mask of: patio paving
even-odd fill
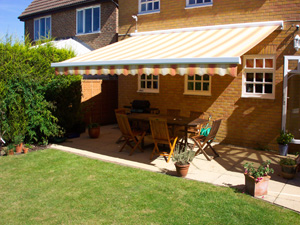
[[[186,178],[208,183],[235,188],[243,191],[245,182],[243,172],[243,164],[246,162],[253,162],[255,166],[268,159],[271,160],[271,167],[275,171],[269,183],[268,195],[257,198],[294,210],[300,213],[300,174],[299,172],[293,180],[288,180],[280,177],[280,167],[279,162],[281,156],[271,152],[259,151],[247,148],[219,144],[215,144],[215,148],[221,156],[211,161],[207,161],[203,155],[197,156],[193,161],[190,167],[189,172]],[[92,158],[151,171],[163,173],[176,176],[175,166],[172,162],[166,163],[163,157],[158,157],[150,160],[150,155],[152,151],[152,147],[146,148],[143,153],[138,150],[131,156],[129,156],[129,149],[124,148],[123,152],[118,152],[123,143],[117,144],[115,143],[121,134],[116,124],[101,127],[101,133],[99,139],[90,139],[87,133],[81,134],[80,138],[69,139],[60,145],[54,144],[50,147],[56,149]],[[145,142],[146,144],[151,142],[150,135]]]

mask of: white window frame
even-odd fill
[[[139,14],[137,15],[149,14],[154,13],[158,13],[160,12],[161,2],[160,0],[149,0],[145,2],[140,2],[143,0],[139,0]],[[142,5],[152,2],[153,4],[153,8],[154,8],[154,4],[155,2],[159,2],[159,9],[153,10],[155,9],[152,10],[142,11]]]
[[[186,0],[186,9],[199,7],[203,7],[212,6],[213,4],[213,0],[210,0],[210,2],[204,2],[206,0],[203,0],[203,2],[204,3],[196,3],[195,1],[195,4],[191,4],[190,5],[189,0]],[[198,0],[194,0],[196,1]]]
[[[136,92],[149,93],[159,93],[159,89],[160,77],[161,76],[157,75],[158,79],[156,80],[153,79],[153,76],[156,76],[152,74],[151,79],[148,79],[147,76],[149,76],[145,74],[145,79],[141,79],[142,75],[138,75],[138,91]],[[156,89],[153,88],[153,82],[156,81],[158,82],[157,86],[159,87]],[[147,88],[147,81],[151,81],[151,88]],[[142,88],[141,86],[141,82],[144,81],[145,81],[145,88]]]
[[[36,41],[42,39],[42,38],[51,38],[52,34],[52,20],[51,16],[43,16],[45,17],[41,17],[34,19],[34,34],[33,32],[34,40]],[[45,19],[45,30],[46,28],[46,22],[47,18],[50,18],[50,32],[48,37],[47,37],[47,33],[46,36],[41,36],[40,33],[38,34],[38,38],[37,39],[35,34],[36,32],[36,26],[35,22],[38,21],[39,21],[39,31],[41,30],[41,20],[44,19]],[[47,32],[46,29],[45,32]]]
[[[201,75],[197,74],[194,75],[194,80],[188,80],[188,77],[191,75],[185,75],[184,90],[184,94],[187,95],[192,95],[207,96],[211,96],[211,92],[212,80],[210,75],[206,74]],[[201,88],[202,90],[192,90],[188,90],[188,82],[193,82],[194,84],[194,89],[195,89],[195,83],[201,83]],[[209,90],[203,90],[203,86],[203,82],[209,82]],[[209,76],[209,80],[208,81],[206,80],[204,81],[203,78],[204,75],[208,75]],[[197,75],[201,76],[201,80],[196,80],[195,77]]]
[[[276,59],[274,55],[245,55],[243,58],[244,70],[243,68],[242,89],[242,97],[245,98],[252,98],[271,99],[275,99],[275,75],[276,69],[275,71],[276,65]],[[254,86],[254,93],[252,93],[246,92],[246,84],[261,84],[263,85],[263,93],[255,93],[255,85]],[[272,93],[264,93],[264,85],[267,84],[272,84]],[[258,81],[255,81],[255,73],[263,73],[263,80],[262,82]],[[265,73],[272,73],[273,75],[272,82],[266,82],[265,79]],[[271,68],[266,68],[265,61],[267,59],[272,59],[273,61],[273,67]],[[254,60],[254,64],[253,68],[247,68],[246,61],[248,59],[252,59]],[[254,81],[246,81],[246,74],[249,73],[254,73]],[[256,59],[263,59],[263,67],[261,68],[256,68]]]
[[[78,8],[76,11],[76,35],[84,35],[88,34],[101,33],[101,5],[95,5],[91,6],[82,8]],[[92,31],[93,32],[85,33],[85,11],[88,9],[92,9]],[[93,24],[94,26],[93,22],[94,16],[93,9],[95,8],[99,8],[99,31],[93,31]],[[83,31],[82,33],[78,33],[78,13],[79,11],[83,11]]]

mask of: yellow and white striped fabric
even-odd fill
[[[132,37],[93,51],[89,53],[70,59],[60,63],[53,63],[52,66],[56,68],[57,74],[105,74],[132,75],[141,74],[182,75],[207,74],[212,75],[217,74],[222,76],[228,74],[236,77],[237,72],[236,68],[240,61],[240,57],[268,36],[279,27],[279,22],[275,23],[259,23],[256,26],[247,24],[236,26],[225,26],[190,28],[185,31],[173,30],[138,33],[132,34]]]

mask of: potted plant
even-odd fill
[[[23,148],[23,136],[21,135],[16,135],[14,138],[14,143],[16,147],[16,153],[21,153]]]
[[[297,163],[296,159],[295,159],[288,157],[287,158],[283,158],[280,160],[281,170],[281,176],[284,178],[289,179],[293,179],[295,176],[297,169]]]
[[[5,147],[6,155],[14,155],[14,153],[16,149],[15,145],[14,144],[9,144],[6,148]]]
[[[90,138],[98,138],[100,134],[100,125],[97,123],[90,123],[88,126],[88,131]]]
[[[245,174],[245,180],[246,192],[255,197],[268,194],[267,193],[268,187],[268,183],[270,179],[269,173],[274,173],[274,170],[271,168],[269,166],[271,162],[272,161],[268,160],[264,162],[256,169],[253,167],[253,163],[248,163],[248,162],[243,165],[245,169],[244,176]]]
[[[190,163],[194,159],[195,155],[195,152],[191,150],[188,149],[187,145],[183,145],[177,144],[176,146],[173,154],[172,157],[173,162],[175,162],[176,172],[177,170],[177,175],[180,177],[186,177],[187,174],[189,169]]]
[[[28,153],[28,150],[32,148],[32,145],[28,144],[25,144],[23,148],[23,153],[26,154]]]
[[[287,133],[282,130],[280,133],[280,135],[277,139],[277,143],[279,144],[279,151],[280,155],[286,156],[288,151],[288,144],[292,141],[294,137],[291,133]]]

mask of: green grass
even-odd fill
[[[215,186],[208,184],[121,166],[82,157],[54,150],[43,150],[23,155],[8,157],[0,157],[0,224],[298,224],[300,220],[300,215],[289,210],[258,200],[229,188]]]

